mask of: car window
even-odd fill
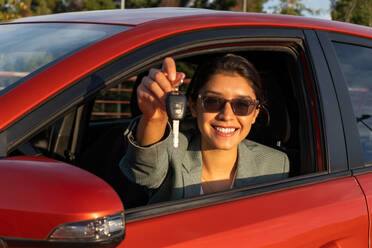
[[[9,155],[39,155],[65,161],[87,170],[102,178],[114,188],[122,199],[127,209],[145,205],[148,201],[148,193],[147,189],[134,183],[123,174],[118,165],[128,150],[128,142],[124,136],[124,132],[128,127],[135,116],[139,115],[136,96],[136,88],[144,75],[148,75],[148,68],[159,67],[162,60],[160,59],[141,69],[136,73],[131,73],[127,78],[117,80],[97,94],[95,99],[87,98],[85,102],[73,108],[69,112],[27,141],[18,146]],[[258,118],[252,128],[247,139],[257,142],[286,154],[290,165],[289,178],[325,171],[326,169],[318,159],[323,157],[321,151],[316,148],[321,147],[320,140],[316,138],[320,136],[314,122],[320,120],[312,106],[318,105],[308,88],[312,84],[311,77],[305,73],[309,71],[306,61],[297,59],[303,51],[294,43],[286,43],[282,45],[275,43],[260,47],[255,43],[251,48],[244,43],[243,48],[230,50],[224,46],[221,51],[202,49],[195,54],[180,54],[174,55],[178,70],[186,73],[186,81],[180,90],[186,90],[198,64],[202,61],[214,56],[233,52],[247,59],[256,67],[264,82],[268,97],[267,108]],[[181,131],[186,130],[194,124],[192,117],[189,112],[181,124]],[[262,183],[257,182],[254,186],[259,188]],[[274,179],[268,183],[277,183]]]
[[[120,32],[130,27],[93,24],[51,23],[45,24],[40,23],[38,24],[14,24],[0,25],[0,91],[11,85],[26,76],[44,66],[62,57],[77,51],[88,45]]]
[[[136,76],[130,78],[119,84],[115,87],[103,91],[95,98],[91,119],[92,120],[122,119],[124,118],[129,119],[133,116],[130,109],[131,103],[131,99],[133,88],[133,86],[138,78]]]
[[[290,176],[293,177],[325,170],[319,161],[315,161],[318,157],[314,148],[314,144],[319,141],[314,140],[312,113],[307,100],[313,101],[304,87],[309,84],[305,80],[312,80],[301,76],[301,70],[305,70],[306,64],[300,65],[296,59],[296,55],[283,51],[265,51],[271,49],[267,48],[262,50],[240,51],[235,53],[245,57],[256,66],[266,86],[268,98],[267,109],[268,114],[263,113],[258,119],[247,138],[285,153],[290,161]],[[88,134],[90,140],[81,157],[81,164],[89,165],[95,174],[100,175],[114,187],[122,198],[126,207],[130,208],[146,204],[146,194],[141,187],[133,191],[134,184],[123,176],[117,165],[125,154],[128,144],[123,134],[129,123],[134,117],[140,114],[137,104],[136,89],[142,78],[148,72],[143,70],[138,74],[126,79],[113,87],[102,91],[95,99]],[[185,92],[200,61],[207,60],[211,57],[224,53],[213,53],[193,56],[184,56],[176,60],[177,70],[185,72],[186,80],[181,89]],[[181,131],[190,128],[193,122],[190,112],[181,123]],[[160,67],[160,61],[150,67]],[[105,162],[110,166],[102,167]],[[110,168],[114,173],[106,171]],[[92,168],[100,168],[100,172]],[[115,144],[108,147],[107,144]]]
[[[372,82],[371,84],[372,76],[372,49],[365,47],[335,42],[333,44],[339,59],[341,68],[347,84],[350,95],[359,132],[361,144],[362,144],[365,163],[372,163],[372,87]]]
[[[92,113],[91,120],[100,121],[108,120],[113,119],[129,119],[134,117],[140,114],[139,109],[137,109],[137,103],[136,94],[135,90],[141,81],[146,72],[140,74],[127,79],[117,85],[117,86],[101,91],[99,95],[95,99]],[[184,83],[180,88],[185,92],[193,74],[196,67],[196,65],[188,62],[182,61],[176,61],[177,70],[185,73],[186,77]]]

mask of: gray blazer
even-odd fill
[[[142,147],[136,144],[133,134],[137,123],[136,119],[126,130],[125,135],[129,142],[128,148],[127,152],[120,162],[120,167],[125,176],[130,180],[140,185],[145,186],[149,191],[150,203],[187,198],[200,195],[201,189],[202,156],[201,153],[201,137],[199,131],[195,129],[184,132],[180,132],[178,148],[173,148],[172,140],[172,136],[169,131],[170,127],[167,128],[167,133],[166,138],[157,143],[147,147]],[[246,139],[241,142],[238,147],[238,155],[237,172],[233,187],[236,188],[280,180],[288,177],[289,169],[289,160],[285,153],[279,151]]]

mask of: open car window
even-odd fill
[[[261,114],[247,138],[285,153],[288,157],[290,164],[289,181],[327,171],[322,160],[322,148],[319,113],[317,100],[313,93],[315,88],[305,49],[300,39],[291,39],[283,41],[249,42],[219,46],[204,46],[197,49],[185,50],[176,54],[169,55],[175,59],[178,70],[186,73],[186,80],[181,90],[186,90],[198,64],[202,61],[219,54],[233,53],[244,57],[254,64],[261,76],[268,96],[267,110],[269,114]],[[45,127],[30,139],[13,149],[10,155],[31,155],[44,156],[68,162],[87,170],[102,178],[116,190],[122,199],[126,208],[134,208],[146,205],[148,200],[147,189],[135,184],[126,178],[121,171],[118,164],[127,151],[128,143],[123,134],[134,117],[141,114],[137,105],[136,88],[150,68],[161,66],[163,57],[159,57],[150,64],[140,68],[125,78],[113,82],[93,96],[70,109],[57,120]],[[181,129],[192,116],[188,113]],[[259,188],[263,185],[258,184],[252,188]]]

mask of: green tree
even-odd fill
[[[53,0],[32,0],[31,5],[31,10],[32,10],[34,15],[41,15],[50,14],[54,13],[58,4],[58,1],[60,5],[62,4],[61,0],[57,1]]]
[[[360,0],[331,0],[331,15],[333,20],[348,22],[368,26],[372,26],[372,1]]]
[[[180,2],[180,6],[185,6],[197,8],[215,9],[218,10],[230,10],[237,5],[237,0],[212,0],[214,1],[206,0],[196,0],[192,1],[188,0],[181,0]]]
[[[101,9],[114,9],[118,7],[113,0],[33,0],[33,10],[35,14],[39,14],[48,12],[49,10],[53,13],[69,12],[78,11],[100,10]]]
[[[31,0],[0,0],[0,21],[7,21],[9,20],[27,16],[31,16],[32,14],[31,9],[30,11]]]
[[[214,1],[208,0],[181,0],[180,2],[180,6],[194,7],[199,8],[203,8],[221,10],[232,10],[240,3],[243,8],[244,5],[244,1],[245,3],[247,13],[248,12],[259,12],[257,13],[263,12],[263,5],[269,0],[212,0]]]
[[[117,8],[116,4],[112,1],[114,0],[83,0],[83,5],[82,10],[94,10],[109,9],[113,9]]]
[[[162,0],[126,0],[125,4],[126,6],[126,8],[145,8],[154,7],[158,7],[161,1]]]
[[[281,14],[294,15],[303,16],[305,11],[306,12],[310,14],[313,14],[314,12],[315,11],[310,8],[306,7],[302,0],[280,0],[280,1],[278,5],[273,7],[273,13]]]
[[[244,0],[242,1],[246,1],[246,7],[247,7],[246,11],[249,12],[253,12],[260,13],[264,12],[263,7],[263,5],[269,0]]]

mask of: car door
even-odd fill
[[[224,43],[224,51],[237,51],[225,43],[227,39],[230,43],[252,42],[254,39],[257,45],[264,41],[275,43],[279,37],[281,42],[295,42],[293,38],[302,43],[303,53],[299,53],[297,62],[300,67],[302,82],[308,94],[298,101],[309,109],[311,124],[306,131],[315,136],[313,146],[307,146],[310,157],[302,156],[290,168],[301,167],[311,161],[315,171],[307,173],[303,172],[283,181],[188,199],[151,205],[127,210],[126,214],[127,226],[127,237],[120,247],[201,247],[222,247],[226,246],[245,247],[368,247],[368,218],[367,209],[363,193],[357,181],[352,175],[348,165],[341,114],[329,70],[318,39],[314,31],[293,29],[225,28],[179,35],[158,44],[169,42],[165,53],[169,54],[186,53],[188,44],[185,40],[192,41],[194,48],[196,43],[203,43],[204,48],[198,47],[199,51],[212,46],[215,50],[218,44]],[[177,46],[179,39],[185,48],[172,50],[172,45]]]
[[[340,105],[343,114],[345,133],[349,134],[347,145],[348,156],[350,159],[350,166],[366,197],[369,213],[371,213],[372,187],[371,183],[372,177],[371,169],[372,159],[372,146],[371,140],[372,134],[371,130],[372,100],[371,68],[372,43],[371,39],[364,37],[360,37],[349,35],[343,35],[329,32],[320,32],[319,36],[327,54],[327,59],[331,67],[332,76],[335,78],[334,83],[338,96],[344,104]],[[369,237],[371,237],[371,227],[370,229]]]

